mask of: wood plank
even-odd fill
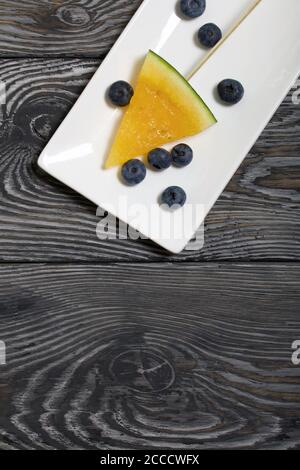
[[[74,1],[70,0],[46,0],[42,1],[32,0],[2,0],[0,4],[0,57],[104,57],[113,45],[135,12],[143,0],[78,0]]]
[[[292,343],[300,338],[300,264],[213,264],[177,263],[173,264],[101,265],[0,265],[1,338],[7,346],[7,385],[2,391],[2,404],[6,406],[0,412],[0,447],[45,449],[64,448],[108,449],[115,448],[199,448],[300,448],[300,367],[292,364]]]
[[[96,261],[197,260],[300,260],[300,213],[299,200],[300,172],[300,106],[293,101],[290,93],[232,180],[206,220],[204,250],[187,251],[173,258],[150,242],[126,240],[97,240],[96,227],[100,220],[96,215],[96,207],[74,192],[48,176],[38,168],[36,162],[39,154],[94,72],[99,62],[94,60],[62,59],[44,60],[40,59],[22,60],[5,60],[0,62],[0,79],[5,82],[7,93],[7,103],[0,108],[0,165],[1,176],[0,187],[1,204],[0,209],[0,261],[53,261],[92,260]]]

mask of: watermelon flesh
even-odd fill
[[[152,149],[177,140],[200,133],[215,123],[216,119],[199,95],[176,69],[153,51],[149,51],[138,79],[134,95],[125,113],[109,155],[105,163],[105,168],[109,168],[123,164],[133,158],[145,155]]]

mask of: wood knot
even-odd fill
[[[69,5],[67,6],[62,6],[58,9],[56,13],[59,19],[64,23],[68,25],[75,26],[83,26],[90,22],[90,16],[88,12],[82,7],[78,5]]]
[[[50,136],[52,132],[52,123],[48,115],[40,115],[33,118],[30,124],[31,129],[33,133],[34,134],[40,138],[47,140]]]
[[[144,393],[159,392],[167,389],[171,387],[175,380],[175,372],[173,367],[167,359],[163,357],[161,357],[146,349],[133,349],[124,352],[115,357],[110,364],[110,372],[114,379],[117,380],[120,385],[125,385]]]

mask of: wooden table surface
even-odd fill
[[[300,116],[299,91],[291,91],[205,221],[205,248],[172,257],[149,241],[100,241],[96,236],[97,214],[93,204],[47,175],[37,167],[37,157],[140,4],[142,0],[0,0],[0,79],[6,86],[6,102],[0,106],[0,341],[6,341],[7,365],[0,365],[0,449],[123,449],[300,448],[300,367],[292,364],[292,343],[300,338]]]

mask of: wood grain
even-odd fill
[[[19,0],[1,0],[0,5],[0,57],[104,57],[142,2],[141,0]]]
[[[0,338],[7,345],[7,366],[0,365],[0,449],[221,449],[300,449],[300,368],[291,364],[292,343],[300,338],[299,298],[300,264],[292,262],[300,260],[300,106],[290,93],[227,187],[205,222],[205,247],[172,257],[148,241],[99,241],[96,236],[97,215],[95,206],[39,169],[36,162],[39,154],[139,5],[142,0],[1,0],[0,5],[0,85],[5,84],[6,101],[0,100]],[[246,264],[232,262],[237,260],[262,262]],[[219,264],[193,261],[232,261]]]
[[[291,364],[292,342],[300,338],[300,264],[210,264],[178,264],[98,265],[14,265],[0,266],[1,338],[6,341],[8,375],[5,410],[0,411],[0,444],[11,448],[60,449],[169,448],[174,449],[209,448],[300,448],[300,368]]]
[[[182,255],[170,258],[168,254],[150,242],[117,240],[101,241],[96,238],[96,226],[100,219],[96,215],[96,207],[80,196],[48,176],[37,167],[37,157],[56,128],[65,116],[98,66],[98,60],[52,59],[6,60],[0,62],[0,79],[5,82],[7,93],[7,103],[0,108],[0,200],[0,261],[51,261],[92,260],[97,261],[196,260],[298,260],[300,256],[300,213],[299,198],[300,176],[300,105],[293,104],[290,93],[230,183],[206,220],[205,245],[204,250],[186,251]]]

